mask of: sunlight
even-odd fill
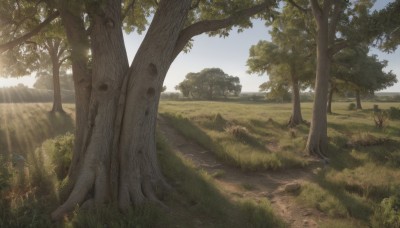
[[[36,80],[35,75],[29,75],[31,76],[26,76],[15,78],[4,78],[0,77],[0,88],[5,87],[9,87],[16,86],[19,84],[23,84],[28,87],[32,88]]]

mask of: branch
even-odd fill
[[[295,0],[287,0],[287,2],[288,2],[293,6],[301,11],[301,12],[306,13],[309,11],[309,8],[305,8],[301,6],[295,2],[293,1]]]
[[[191,6],[190,10],[192,10],[198,7],[201,0],[197,0],[195,4]]]
[[[182,51],[185,46],[193,37],[201,34],[207,32],[214,31],[234,25],[242,18],[248,18],[256,14],[261,12],[269,7],[273,5],[274,1],[265,1],[264,3],[239,11],[228,17],[224,19],[210,20],[206,20],[195,23],[187,27],[181,31],[176,44],[175,49],[173,53],[173,59],[175,59],[178,54]]]
[[[64,52],[65,51],[67,50],[67,45],[64,44],[63,46],[62,44],[58,52],[57,57],[60,58]]]
[[[71,57],[72,56],[68,55],[63,58],[59,60],[59,65],[61,66],[63,63],[65,61]]]
[[[349,42],[346,40],[347,41],[342,41],[335,44],[330,47],[328,51],[329,52],[329,56],[333,56],[334,55],[341,50],[348,47],[349,46]]]
[[[334,4],[334,8],[333,12],[331,16],[331,20],[329,25],[328,34],[329,44],[333,44],[335,38],[336,32],[336,28],[342,11],[342,7],[340,6],[338,2],[335,2]]]
[[[59,16],[59,12],[57,11],[56,11],[51,14],[51,15],[35,28],[31,31],[22,36],[11,41],[7,43],[3,44],[0,45],[0,54],[3,53],[8,50],[13,48],[18,45],[27,40],[33,36],[37,35],[41,30],[49,24],[56,18]]]
[[[318,0],[310,0],[312,10],[315,16],[319,18],[322,16],[322,10],[318,2]]]
[[[125,10],[122,14],[121,22],[122,21],[127,17],[127,16],[130,10],[132,10],[135,4],[136,0],[132,0],[128,5]]]

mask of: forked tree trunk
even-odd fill
[[[331,81],[330,85],[328,98],[327,109],[327,113],[332,114],[332,101],[335,88],[334,84]]]
[[[59,61],[60,56],[64,50],[60,50],[60,47],[61,39],[54,38],[50,38],[45,41],[45,46],[49,54],[52,65],[52,69],[53,89],[53,104],[51,112],[53,113],[58,112],[59,112],[63,113],[64,111],[62,107],[61,95],[60,82],[60,69],[61,65]]]
[[[71,193],[65,203],[52,213],[53,219],[57,219],[74,208],[76,204],[99,205],[109,202],[115,202],[123,210],[147,200],[156,201],[155,189],[165,186],[157,161],[155,143],[155,132],[158,104],[164,78],[173,59],[176,43],[190,7],[191,1],[173,0],[160,2],[157,11],[146,35],[129,69],[123,39],[120,21],[121,15],[121,2],[109,0],[100,12],[94,12],[90,15],[94,24],[91,33],[91,45],[93,57],[93,79],[87,130],[84,137],[81,155],[82,160],[77,175]]]
[[[362,108],[360,94],[360,92],[357,88],[356,93],[356,109],[360,109],[361,111]]]
[[[293,69],[291,73],[292,89],[292,113],[289,121],[288,126],[293,127],[294,127],[303,122],[303,120],[301,112],[300,93],[299,85],[298,80]]]

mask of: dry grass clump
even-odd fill
[[[240,140],[247,140],[245,139],[249,138],[249,132],[247,128],[239,125],[232,125],[225,128],[225,131],[231,135],[232,135],[236,138]]]

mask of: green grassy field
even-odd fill
[[[110,227],[257,227],[284,227],[285,225],[274,213],[267,199],[258,202],[245,198],[239,201],[233,201],[224,195],[214,182],[218,177],[194,168],[192,164],[183,157],[176,154],[162,137],[158,135],[158,146],[160,163],[164,174],[175,190],[162,199],[170,209],[168,213],[151,204],[131,211],[128,216],[122,216],[110,208],[102,208],[88,213],[77,208],[71,216],[56,224],[49,220],[49,214],[59,203],[59,190],[62,185],[62,175],[70,158],[63,155],[71,152],[73,135],[64,133],[73,132],[73,105],[65,105],[66,115],[49,115],[51,104],[0,104],[0,152],[1,156],[0,177],[0,227],[98,227],[106,224]],[[396,193],[400,188],[400,120],[388,120],[383,128],[376,128],[372,116],[374,103],[363,103],[364,111],[347,111],[348,103],[333,103],[333,114],[328,116],[329,152],[330,164],[322,169],[317,170],[316,179],[303,184],[295,198],[298,203],[323,212],[328,218],[320,227],[352,227],[357,226],[392,227],[400,222],[399,212],[393,209],[400,206]],[[291,104],[240,103],[236,102],[162,101],[159,109],[160,115],[187,138],[194,140],[217,156],[220,161],[247,172],[307,168],[311,163],[303,152],[308,130],[306,123],[290,130],[286,125],[290,115]],[[26,157],[28,175],[19,173],[11,166],[10,161],[14,153]],[[302,105],[303,118],[309,121],[312,103],[306,103]],[[391,107],[400,107],[400,103],[379,103],[379,108],[385,110]]]
[[[328,154],[330,159],[330,165],[319,172],[315,182],[305,184],[297,197],[299,203],[315,208],[326,213],[333,221],[322,226],[335,227],[354,226],[357,221],[366,226],[372,223],[376,223],[377,217],[383,217],[378,212],[381,201],[385,198],[395,195],[400,187],[400,120],[387,120],[383,128],[376,128],[373,118],[373,107],[375,103],[364,103],[364,111],[354,111],[347,110],[349,103],[333,103],[333,114],[328,116],[328,136],[330,141]],[[216,153],[219,158],[245,170],[270,169],[286,169],[295,166],[307,166],[308,162],[303,152],[308,132],[308,125],[304,124],[292,129],[286,127],[291,108],[290,104],[270,104],[211,102],[176,102],[170,101],[161,103],[160,110],[161,115],[168,119],[182,134]],[[233,125],[245,129],[245,137],[239,138],[229,130]],[[302,107],[304,119],[309,121],[312,103],[304,103]],[[400,103],[379,103],[379,109],[386,110],[392,107],[400,108]],[[398,213],[395,220],[399,221],[400,217]],[[378,144],[365,146],[367,144]]]

